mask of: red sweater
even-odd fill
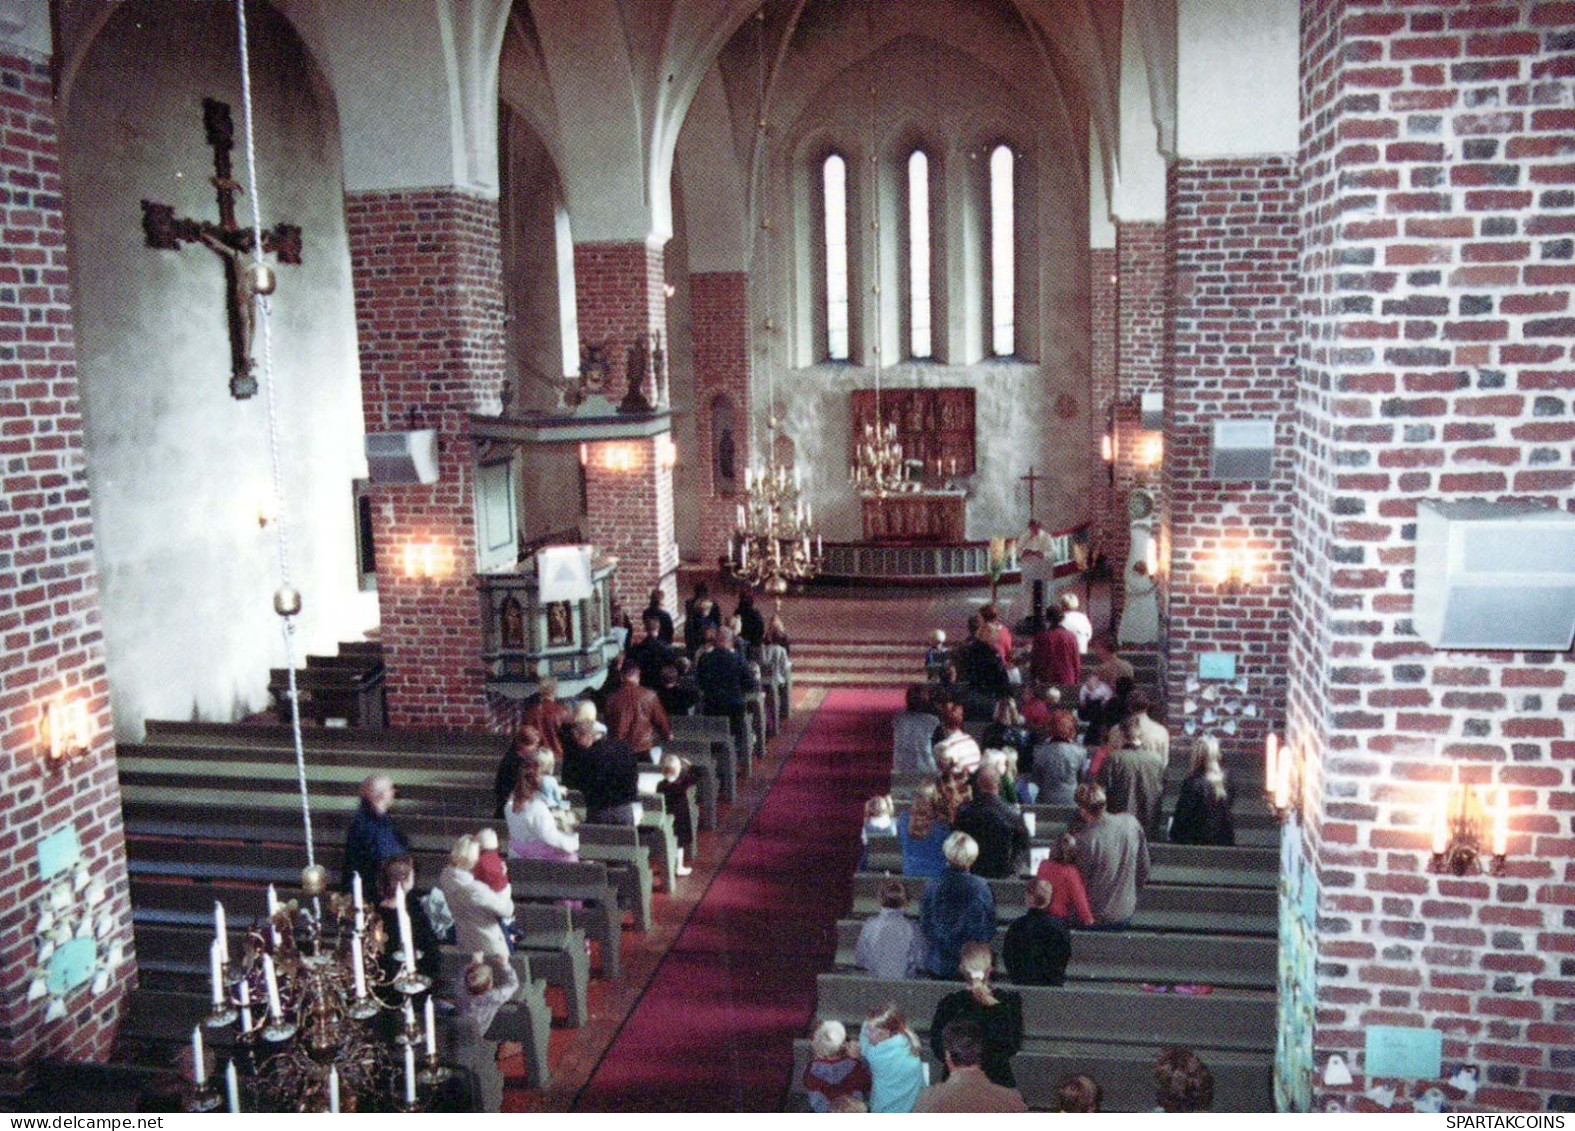
[[[1081,874],[1075,866],[1047,860],[1037,870],[1037,877],[1049,881],[1052,885],[1054,894],[1047,910],[1050,915],[1070,922],[1074,921],[1086,926],[1091,925],[1094,921]]]

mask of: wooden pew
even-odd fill
[[[1278,854],[1267,849],[1159,844],[1150,844],[1150,883],[1191,884],[1224,887],[1272,888],[1278,884]],[[872,836],[866,845],[866,871],[900,873],[902,861],[900,844],[895,836]],[[1035,836],[1033,846],[1046,849],[1054,844],[1053,837]]]
[[[384,694],[384,676],[380,665],[374,669],[329,666],[298,669],[294,672],[295,692],[299,696],[302,717],[325,726],[328,719],[344,719],[349,726],[383,727],[386,716],[383,706]],[[281,667],[270,671],[269,690],[274,699],[276,716],[282,723],[290,720],[290,673]]]
[[[709,744],[713,752],[719,775],[722,801],[732,802],[735,798],[738,778],[751,773],[751,763],[748,750],[741,754],[736,750],[727,718],[717,716],[692,715],[671,718],[673,738],[679,740],[695,740]]]
[[[529,955],[514,953],[509,959],[521,982],[520,992],[501,1008],[487,1035],[493,1039],[516,1042],[522,1046],[530,1086],[537,1088],[546,1088],[552,1083],[547,1054],[552,1017],[546,1001],[543,983],[533,979]],[[442,980],[448,987],[458,986],[472,957],[456,947],[444,946],[442,957]]]
[[[307,750],[335,750],[425,752],[449,755],[460,753],[489,755],[495,767],[510,744],[508,736],[428,729],[381,729],[312,728],[302,731]],[[147,742],[159,744],[214,744],[222,746],[251,745],[272,749],[293,750],[293,734],[291,726],[273,723],[229,723],[148,719],[146,723]]]

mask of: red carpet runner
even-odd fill
[[[901,689],[831,690],[753,818],[575,1104],[578,1111],[783,1111],[796,1037],[804,1035],[814,1007],[816,974],[829,969],[835,950],[835,923],[850,904],[851,878],[858,862],[863,801],[886,786],[889,773],[890,717],[901,708]]]

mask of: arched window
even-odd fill
[[[1015,232],[1014,220],[1015,198],[1014,172],[1015,160],[1012,150],[1004,143],[993,150],[989,160],[990,227],[991,352],[997,356],[1009,356],[1015,353]]]
[[[928,157],[923,150],[915,150],[908,160],[908,220],[909,250],[908,263],[910,340],[909,353],[912,358],[928,358],[932,356],[931,293],[931,218]]]
[[[822,170],[822,180],[826,250],[826,354],[830,360],[847,360],[849,356],[849,282],[846,162],[841,156],[834,154],[826,158]]]

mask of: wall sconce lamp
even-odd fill
[[[1228,595],[1239,595],[1255,581],[1256,572],[1254,551],[1245,547],[1233,549],[1221,549],[1214,559],[1210,571],[1213,582],[1220,593]]]
[[[1162,433],[1147,433],[1143,438],[1139,451],[1139,462],[1145,467],[1151,469],[1158,466],[1163,460],[1164,448],[1164,441]]]
[[[593,453],[596,466],[605,471],[624,473],[633,471],[639,466],[639,451],[635,445],[627,443],[600,443]]]
[[[51,766],[60,767],[69,761],[85,755],[89,748],[89,725],[86,701],[80,698],[69,700],[62,698],[45,705],[40,725],[42,743],[45,755]]]
[[[1102,434],[1100,444],[1100,454],[1102,461],[1108,464],[1113,464],[1115,457],[1115,439],[1111,432],[1108,431]]]
[[[585,443],[581,443],[578,449],[579,463],[582,469],[589,467],[589,445]]]
[[[1269,733],[1265,741],[1265,766],[1264,787],[1266,798],[1280,820],[1287,822],[1293,811],[1299,811],[1299,798],[1297,794],[1299,783],[1298,767],[1300,759],[1295,748],[1282,744],[1278,734]]]
[[[1462,876],[1487,872],[1495,876],[1503,874],[1507,850],[1508,824],[1507,792],[1501,787],[1497,792],[1496,804],[1490,814],[1469,783],[1455,786],[1453,795],[1446,794],[1436,814],[1432,839],[1432,856],[1429,868],[1432,873]],[[1491,821],[1490,860],[1484,868],[1484,842]]]
[[[434,542],[422,542],[412,541],[405,545],[403,553],[403,572],[407,578],[433,580],[447,575],[451,564],[450,557],[443,547]]]
[[[670,433],[662,433],[655,438],[655,453],[657,465],[665,470],[671,470],[678,464],[678,452],[674,441]]]

